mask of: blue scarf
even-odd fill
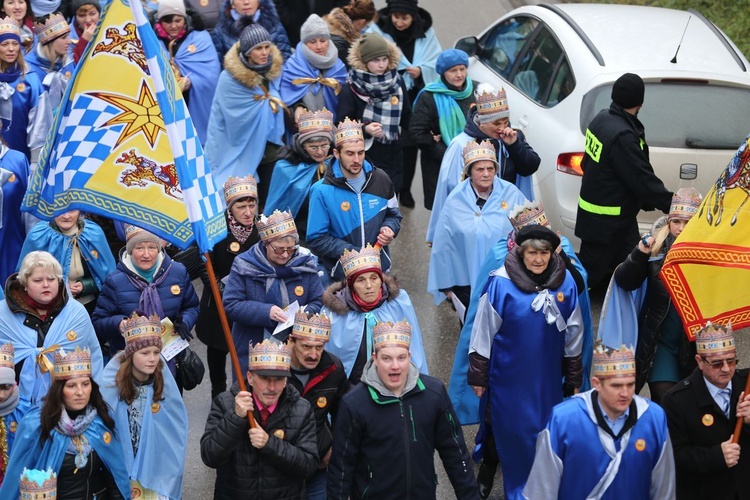
[[[13,65],[8,68],[5,72],[0,73],[0,82],[9,83],[14,82],[21,76],[22,70],[20,65],[17,60]]]
[[[446,146],[463,130],[466,124],[466,117],[456,101],[468,98],[473,94],[473,81],[467,78],[464,90],[460,91],[453,90],[447,87],[441,78],[428,84],[420,93],[415,101],[415,106],[422,92],[432,92],[437,107],[441,137]]]

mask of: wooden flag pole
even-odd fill
[[[734,431],[732,439],[732,443],[738,444],[740,436],[744,422],[744,419],[737,417]],[[748,377],[744,390],[744,395],[750,394],[750,377]],[[730,409],[730,415],[732,412],[736,412],[736,409]]]
[[[213,296],[219,316],[223,333],[228,347],[234,372],[238,382],[240,391],[247,391],[245,383],[245,374],[242,373],[238,358],[229,326],[215,274],[209,253],[204,253],[206,267]],[[252,412],[247,412],[247,418],[251,428],[255,428],[257,425]]]

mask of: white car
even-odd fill
[[[561,231],[578,248],[579,242],[574,233],[580,186],[585,131],[592,118],[602,109],[610,107],[612,83],[625,72],[640,74],[646,84],[645,101],[638,117],[644,123],[652,166],[669,190],[675,191],[681,187],[694,186],[705,196],[750,130],[750,64],[728,37],[698,12],[638,6],[586,4],[527,5],[509,12],[478,37],[462,38],[455,45],[470,55],[469,77],[507,90],[512,126],[521,129],[542,160],[534,181],[536,197],[542,201],[553,229]],[[642,230],[647,230],[661,212],[641,212],[638,219]]]

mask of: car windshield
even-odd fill
[[[750,114],[750,89],[697,83],[646,83],[645,103],[638,116],[646,130],[648,146],[655,147],[713,149],[736,149],[747,136],[747,118]],[[603,108],[608,108],[611,102],[611,84],[591,90],[584,98],[581,113],[581,128],[583,133],[594,116]]]

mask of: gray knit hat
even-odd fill
[[[383,56],[390,56],[390,50],[389,45],[385,38],[379,34],[374,32],[367,33],[360,39],[359,46],[360,57],[363,63],[367,63],[372,60],[376,59]]]
[[[311,14],[301,27],[300,34],[300,38],[303,43],[305,43],[315,38],[323,38],[330,39],[330,32],[327,24],[318,14]]]
[[[257,46],[264,43],[271,43],[271,37],[268,31],[261,24],[250,24],[242,29],[239,38],[239,49],[242,54],[246,54],[251,50]]]
[[[126,251],[128,255],[132,255],[132,252],[136,245],[142,242],[154,242],[160,249],[162,246],[162,242],[159,237],[145,230],[133,225],[125,224],[126,244]]]

